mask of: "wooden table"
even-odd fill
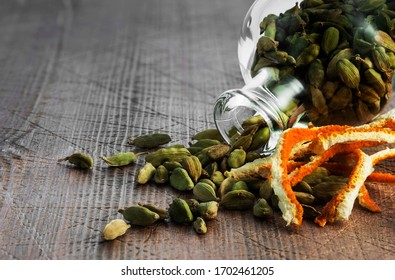
[[[348,222],[320,227],[306,220],[298,230],[288,230],[278,212],[273,219],[264,221],[253,218],[250,212],[221,211],[217,219],[209,223],[207,235],[198,236],[190,226],[177,226],[170,222],[144,228],[133,227],[126,235],[112,242],[103,242],[100,235],[103,228],[110,220],[121,217],[116,210],[139,202],[150,202],[166,208],[176,196],[189,197],[167,186],[159,187],[154,184],[137,186],[135,182],[136,171],[145,163],[143,157],[134,165],[123,168],[109,168],[99,157],[133,149],[127,143],[127,138],[151,132],[163,132],[172,135],[172,144],[188,144],[193,134],[207,128],[213,128],[213,105],[217,95],[227,89],[241,87],[243,83],[237,61],[237,42],[242,21],[247,10],[253,1],[227,0],[175,0],[115,1],[49,0],[25,1],[3,0],[0,5],[0,206],[0,259],[391,259],[395,259],[394,200],[394,188],[390,185],[368,184],[371,195],[383,210],[381,214],[372,214],[356,205]],[[76,151],[90,153],[96,161],[92,171],[81,171],[57,160]],[[380,166],[389,172],[395,170],[394,161],[388,161]]]

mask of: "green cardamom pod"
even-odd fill
[[[183,167],[188,173],[193,181],[196,183],[201,175],[202,173],[202,165],[198,157],[191,155],[192,156],[185,157],[181,162],[181,163]]]
[[[389,72],[391,67],[389,58],[385,51],[386,50],[382,47],[374,47],[371,52],[372,54],[371,56],[374,64],[378,71],[382,72],[383,73]]]
[[[182,167],[181,163],[177,161],[165,161],[162,165],[170,172],[172,172],[175,168],[180,167]]]
[[[215,192],[217,189],[217,185],[211,180],[207,178],[203,178],[198,181],[204,183],[205,183],[212,187]]]
[[[392,51],[390,52],[395,52],[395,43],[389,34],[381,30],[377,30],[375,33],[374,38],[374,42],[378,45],[385,48],[387,50]]]
[[[294,191],[295,196],[299,203],[306,204],[306,205],[310,205],[314,203],[315,199],[315,197],[311,194],[302,192]]]
[[[235,183],[235,179],[232,177],[228,177],[224,179],[219,186],[218,191],[218,196],[221,198],[228,192],[232,190],[233,186]]]
[[[324,82],[325,74],[324,67],[320,59],[315,59],[315,60],[311,62],[308,68],[307,73],[307,78],[310,84],[311,85],[317,88],[321,88]]]
[[[237,168],[241,166],[245,163],[246,156],[246,152],[241,148],[239,149],[234,149],[229,155],[227,161],[228,166],[231,168]]]
[[[213,181],[217,186],[221,185],[221,184],[225,179],[225,177],[222,172],[218,171],[215,171],[210,177],[211,181]]]
[[[133,145],[139,148],[154,148],[168,143],[171,141],[171,137],[167,134],[161,133],[155,133],[151,134],[143,135],[137,137],[133,139],[129,139],[128,144]]]
[[[310,194],[314,193],[313,192],[311,187],[307,182],[303,181],[298,182],[293,188],[292,187],[293,191],[302,192]]]
[[[213,146],[222,143],[216,139],[201,139],[190,145],[191,146],[189,147],[196,148],[194,147],[203,148],[201,149]]]
[[[138,184],[145,184],[151,179],[154,177],[156,169],[151,163],[147,162],[144,166],[139,169],[136,180]]]
[[[156,213],[142,206],[138,205],[134,205],[123,209],[119,209],[118,212],[122,214],[126,220],[130,222],[132,225],[147,226],[148,226],[154,223],[160,219],[160,216]]]
[[[226,144],[222,144],[222,143],[203,149],[205,150],[208,157],[212,160],[218,160],[226,155],[230,149],[230,146]]]
[[[160,218],[160,220],[164,220],[169,218],[169,215],[168,210],[161,208],[153,204],[149,203],[145,204],[139,204],[139,205],[148,209],[158,214]]]
[[[345,108],[351,104],[353,98],[353,94],[350,88],[346,86],[341,86],[337,91],[336,93],[331,99],[328,105],[329,108],[333,110],[340,110]]]
[[[64,158],[58,160],[58,162],[64,161],[68,161],[69,163],[73,164],[77,167],[84,169],[92,169],[93,167],[93,159],[88,155],[81,152],[76,152],[71,155]]]
[[[182,191],[187,191],[193,189],[194,185],[194,183],[185,169],[178,167],[180,168],[175,168],[172,172],[169,179],[170,183],[171,186],[176,189]]]
[[[245,181],[238,181],[232,186],[232,190],[244,190],[249,191],[249,187]]]
[[[269,127],[263,127],[258,130],[253,137],[251,144],[248,149],[250,151],[258,150],[259,149],[266,145],[269,140],[270,136],[270,131]],[[249,161],[253,161],[250,159],[248,159],[248,161],[246,157],[246,162]],[[248,152],[246,156],[249,154]],[[259,153],[258,156],[259,158]]]
[[[207,227],[205,222],[203,218],[200,217],[196,217],[198,218],[193,222],[193,227],[195,231],[199,234],[206,234],[207,232]]]
[[[361,84],[359,88],[360,92],[360,94],[359,98],[365,102],[369,104],[374,104],[375,102],[379,102],[380,104],[380,97],[376,91],[371,87],[363,84]]]
[[[169,206],[168,212],[169,212],[170,217],[174,222],[179,223],[191,223],[193,220],[193,215],[191,210],[187,202],[183,199],[179,198],[175,198]]]
[[[364,76],[366,80],[367,84],[368,84],[374,88],[381,98],[383,96],[386,91],[386,85],[382,78],[380,73],[375,70],[376,69],[371,68],[364,71]]]
[[[159,184],[163,184],[168,182],[169,178],[169,172],[164,165],[161,165],[156,168],[155,173],[153,178],[154,178],[155,183]]]
[[[256,125],[260,126],[264,126],[266,123],[264,119],[261,115],[255,115],[243,121],[242,126],[245,129],[249,127],[250,126]]]
[[[244,210],[252,208],[254,204],[255,200],[255,196],[251,192],[244,190],[232,190],[224,194],[224,195],[221,199],[220,204],[225,208],[231,210]]]
[[[308,65],[309,64],[318,57],[320,50],[320,45],[318,44],[311,44],[305,48],[302,52],[296,59],[296,66]]]
[[[368,13],[372,12],[377,9],[378,9],[386,3],[386,0],[367,0],[365,1],[361,1],[361,3],[356,9],[360,12]]]
[[[272,196],[274,192],[272,187],[271,184],[272,180],[273,179],[269,178],[264,181],[264,183],[260,186],[259,193],[259,197],[264,199],[269,200],[271,196]]]
[[[321,43],[321,48],[325,54],[329,54],[334,50],[336,49],[339,42],[340,34],[339,30],[337,28],[333,27],[329,27],[325,30]]]
[[[174,147],[170,147],[162,148],[156,151],[149,153],[145,156],[145,160],[150,163],[154,166],[156,167],[162,164],[167,161],[176,161],[180,162],[183,158],[191,155],[190,153],[185,147],[173,146]]]
[[[110,157],[106,157],[102,156],[101,159],[106,162],[109,166],[115,167],[124,166],[134,163],[137,161],[137,157],[135,153],[133,152],[120,152],[122,153],[117,153],[117,154]]]
[[[273,51],[276,50],[276,49],[279,44],[278,42],[267,36],[263,36],[259,38],[257,44],[257,51],[259,55],[263,55],[267,52]]]
[[[194,187],[193,189],[193,193],[197,200],[202,202],[213,201],[217,201],[218,199],[216,195],[215,191],[211,186],[207,184],[202,182],[198,182]]]
[[[273,210],[266,200],[264,198],[260,198],[255,204],[253,207],[253,215],[259,218],[268,218],[273,216]]]
[[[192,140],[212,139],[216,140],[220,142],[224,141],[224,140],[220,132],[216,129],[208,129],[201,131],[192,136]]]
[[[346,59],[350,59],[354,54],[354,53],[353,49],[349,48],[345,48],[336,53],[330,60],[327,66],[326,72],[329,79],[333,80],[337,77],[338,73],[337,68],[337,62],[341,59],[345,58]]]
[[[216,218],[218,213],[219,205],[219,203],[215,201],[210,201],[206,202],[201,202],[197,207],[197,211],[200,216],[205,220],[212,220]]]
[[[114,219],[116,220],[111,220],[104,228],[102,232],[102,236],[104,240],[113,240],[120,236],[121,236],[126,233],[126,232],[130,227],[131,226],[124,221],[125,220],[119,219]]]
[[[338,193],[347,186],[347,183],[341,182],[334,182],[327,181],[314,185],[312,185],[313,193],[313,194],[316,198],[321,200],[325,202],[329,201],[332,197]]]
[[[360,75],[359,71],[355,65],[349,60],[345,58],[343,58],[338,61],[336,65],[340,79],[349,87],[352,88],[358,88],[360,81]]]
[[[302,180],[311,186],[313,186],[323,181],[326,176],[327,178],[330,174],[330,173],[326,168],[322,167],[318,167],[310,174],[305,176]]]

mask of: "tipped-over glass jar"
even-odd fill
[[[229,90],[221,94],[216,101],[214,112],[216,126],[228,143],[232,143],[242,136],[249,135],[250,141],[261,144],[252,147],[263,154],[272,154],[282,130],[297,126],[306,126],[310,123],[316,126],[332,124],[349,125],[358,125],[366,123],[382,112],[392,95],[392,82],[395,65],[395,0],[379,1],[353,0],[303,0],[299,4],[292,0],[275,1],[271,0],[256,0],[250,8],[244,20],[238,45],[238,57],[242,75],[246,85],[240,89]]]

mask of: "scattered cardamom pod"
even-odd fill
[[[182,191],[187,191],[193,189],[194,185],[194,183],[190,177],[188,173],[184,168],[178,167],[173,170],[171,174],[169,179],[170,183],[171,186],[176,189]]]
[[[211,139],[217,140],[221,142],[225,141],[224,140],[222,136],[218,130],[216,129],[206,129],[208,130],[204,130],[197,133],[191,138],[194,140]]]
[[[221,205],[225,208],[231,210],[244,210],[252,208],[254,204],[255,200],[255,196],[251,192],[244,190],[232,190],[223,195],[222,199],[221,197],[220,205]]]
[[[255,204],[253,207],[253,215],[260,218],[268,218],[272,216],[273,216],[273,210],[266,200],[264,198],[260,198]]]
[[[73,164],[77,167],[83,169],[92,169],[94,163],[92,157],[91,157],[88,155],[81,152],[76,152],[71,155],[64,158],[58,160],[58,162],[64,161],[68,161],[69,163]]]
[[[193,215],[191,210],[187,202],[183,199],[179,198],[175,198],[170,205],[168,211],[171,218],[174,222],[179,223],[191,223],[193,220]]]
[[[194,182],[196,183],[201,175],[202,173],[202,165],[198,157],[191,155],[192,156],[185,157],[181,162],[181,163],[183,167],[188,173],[193,181]]]
[[[130,222],[133,225],[144,226],[148,226],[154,223],[160,219],[160,216],[156,213],[152,211],[145,207],[138,205],[134,205],[123,209],[119,209],[118,212],[122,214],[126,220]]]
[[[206,234],[207,232],[207,227],[205,222],[203,218],[199,217],[197,217],[195,221],[193,223],[193,227],[195,231],[199,234]]]
[[[215,201],[218,200],[214,189],[208,184],[202,182],[198,182],[194,187],[193,189],[193,193],[197,200],[203,202],[211,201]]]
[[[246,152],[241,148],[239,149],[234,149],[229,155],[228,160],[227,158],[227,163],[230,168],[237,168],[241,166],[245,163],[246,156]]]
[[[155,183],[159,184],[163,184],[168,182],[169,178],[169,173],[165,166],[163,165],[161,165],[156,168],[155,173],[153,178],[154,178]]]
[[[155,148],[168,143],[171,141],[171,137],[167,134],[161,133],[155,133],[151,134],[143,135],[137,137],[133,139],[129,139],[128,144],[135,146],[139,148]]]
[[[173,147],[168,147],[162,148],[156,151],[148,153],[145,157],[145,160],[150,163],[155,167],[156,167],[162,164],[167,161],[174,161],[181,162],[183,158],[184,158],[191,155],[189,151],[184,147],[176,146],[171,146]]]
[[[120,236],[124,235],[126,232],[130,227],[131,226],[124,221],[125,220],[119,219],[114,219],[116,220],[111,220],[104,228],[102,232],[102,236],[104,240],[113,240]]]
[[[154,177],[156,170],[156,169],[151,163],[147,162],[144,166],[140,168],[137,175],[136,182],[139,184],[145,184]]]
[[[102,156],[101,159],[105,161],[109,166],[116,167],[125,166],[136,162],[137,161],[137,157],[135,153],[133,152],[121,152],[110,157],[106,157]]]
[[[218,202],[214,201],[210,201],[206,202],[202,202],[197,205],[197,211],[200,216],[205,220],[212,220],[216,218],[218,214],[219,204]]]
[[[163,220],[164,220],[169,218],[169,214],[167,210],[159,207],[153,204],[149,203],[145,204],[140,204],[139,202],[139,205],[148,209],[158,214],[160,218],[158,219]]]

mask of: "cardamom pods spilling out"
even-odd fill
[[[255,196],[251,192],[244,190],[232,190],[228,192],[221,198],[220,205],[221,205],[225,208],[231,210],[244,210],[252,208],[255,202]]]
[[[171,186],[176,189],[181,191],[185,191],[192,190],[194,187],[194,183],[185,169],[178,167],[173,170],[171,174],[169,179],[170,183]]]
[[[280,100],[290,98],[281,96],[287,91],[278,89],[278,85],[288,76],[292,76],[306,84],[305,91],[289,103],[297,102],[292,110],[281,109],[288,118],[302,103],[307,110],[310,120],[317,126],[332,124],[340,124],[357,125],[366,123],[382,111],[392,94],[392,80],[395,67],[395,14],[392,10],[392,2],[384,0],[354,1],[318,1],[304,0],[278,15],[271,14],[263,18],[260,24],[261,36],[257,41],[256,46],[255,59],[250,68],[253,77],[264,68],[271,72],[274,68],[279,70],[281,80],[265,86]],[[372,99],[372,91],[360,90],[367,86],[372,87],[376,93]],[[242,140],[248,144],[249,136]],[[246,146],[242,147],[247,151]]]
[[[260,218],[268,218],[273,216],[273,210],[269,204],[264,198],[260,198],[255,204],[253,207],[253,215]]]
[[[144,166],[140,168],[137,175],[136,182],[139,184],[145,184],[154,177],[156,170],[154,166],[151,163],[147,162]]]
[[[216,218],[218,213],[219,207],[219,203],[215,201],[207,201],[209,202],[204,202],[198,203],[200,204],[196,206],[196,209],[199,215],[205,220],[212,220]]]

